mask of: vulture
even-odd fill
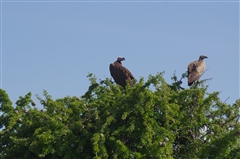
[[[199,80],[201,76],[204,72],[206,65],[204,61],[202,60],[208,57],[207,56],[201,55],[197,61],[192,62],[188,64],[188,86],[191,86],[195,81]]]
[[[118,57],[116,61],[115,62],[110,64],[109,69],[110,69],[110,73],[116,83],[125,88],[125,87],[127,83],[127,81],[129,82],[132,87],[136,81],[136,80],[132,74],[127,68],[123,67],[121,61],[125,60],[125,58],[123,57]]]

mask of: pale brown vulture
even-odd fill
[[[111,76],[112,76],[115,82],[125,88],[125,87],[127,83],[126,81],[130,81],[129,82],[132,87],[136,81],[133,75],[132,74],[127,68],[123,67],[121,61],[125,60],[125,58],[123,57],[118,57],[116,61],[113,63],[111,63],[109,67]]]
[[[200,79],[201,76],[204,72],[206,65],[204,61],[202,60],[208,57],[207,56],[201,55],[199,58],[199,60],[192,62],[188,64],[188,86],[191,86],[195,81]]]

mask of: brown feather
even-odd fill
[[[122,66],[121,62],[116,61],[116,62],[110,64],[109,69],[110,69],[110,73],[113,78],[115,82],[123,87],[125,87],[127,83],[126,81],[129,81],[130,85],[133,86],[135,82],[135,79],[131,72],[126,68]]]
[[[199,60],[189,63],[188,68],[188,86],[190,86],[196,81],[200,79],[200,78],[204,72],[206,66],[204,60],[203,62],[203,58],[200,58],[203,56],[200,56]]]

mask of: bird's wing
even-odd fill
[[[200,74],[196,71],[192,72],[191,72],[188,77],[188,83],[191,83],[197,80],[201,77],[201,74]]]
[[[116,83],[124,87],[125,87],[126,83],[126,74],[124,72],[123,66],[121,64],[115,63],[111,63],[109,67],[110,71],[110,73]]]
[[[131,72],[126,68],[122,66],[122,69],[123,71],[126,75],[127,76],[131,79],[135,79]]]
[[[191,83],[199,79],[203,73],[205,69],[205,65],[204,61],[195,61],[191,63],[190,63],[188,67],[188,83]]]
[[[194,61],[194,62],[189,63],[188,68],[188,76],[191,72],[195,71],[198,64],[198,61]]]
[[[111,75],[114,79],[115,82],[120,85],[124,87],[126,84],[126,80],[128,80],[132,86],[134,82],[135,83],[136,81],[134,77],[130,71],[126,68],[121,65],[122,64],[116,63],[112,63],[114,64],[110,64],[110,71]]]

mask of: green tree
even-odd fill
[[[75,159],[84,158],[88,159],[121,158],[128,158],[179,159],[198,159],[225,159],[240,158],[240,125],[239,121],[240,113],[240,99],[231,105],[221,102],[218,96],[219,92],[210,93],[206,91],[208,87],[201,83],[185,89],[180,86],[181,82],[173,75],[173,84],[167,84],[162,76],[162,72],[154,76],[150,75],[146,82],[142,78],[131,88],[128,83],[126,90],[115,84],[108,78],[99,81],[91,74],[89,74],[90,85],[88,90],[81,98],[75,97],[67,97],[54,100],[45,90],[43,94],[44,98],[37,96],[44,109],[40,110],[35,108],[35,104],[31,98],[31,93],[19,98],[15,108],[4,90],[0,89],[0,129],[0,157],[4,159],[32,159],[36,158],[63,159]]]

